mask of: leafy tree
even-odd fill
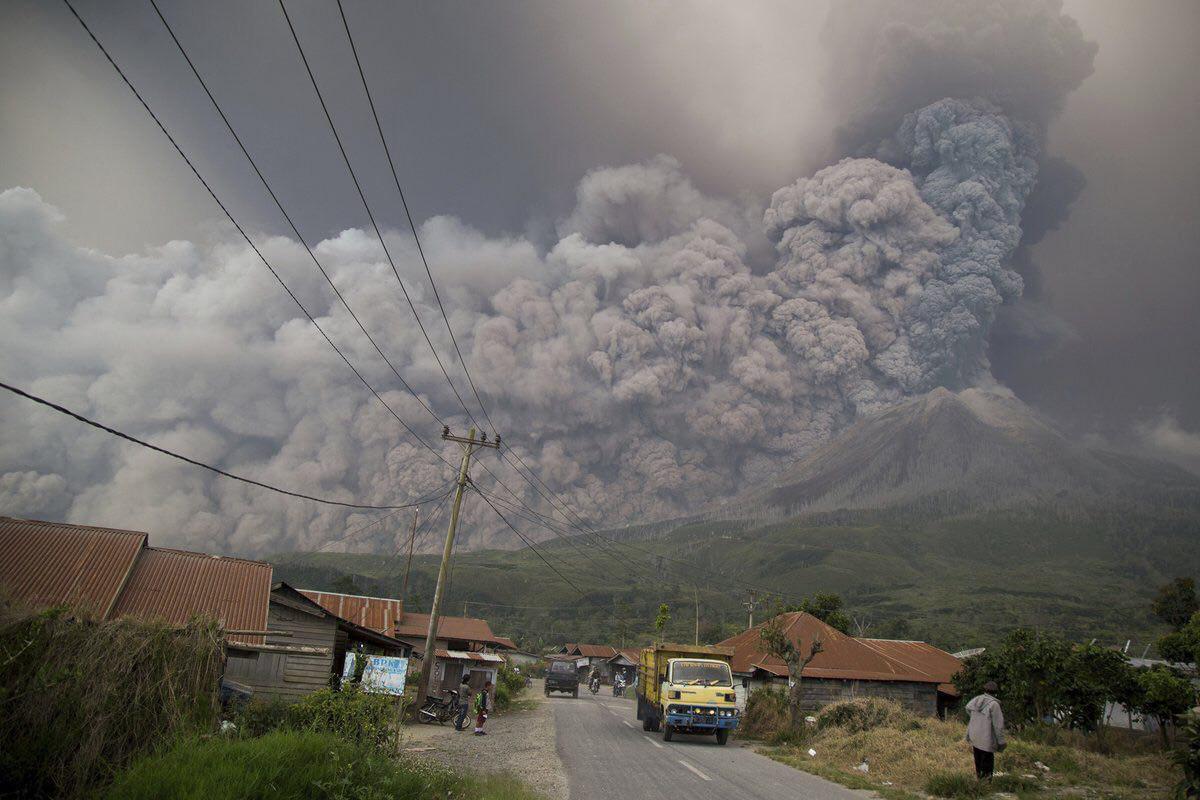
[[[788,692],[789,732],[794,735],[802,735],[804,728],[802,673],[804,669],[823,649],[823,644],[820,638],[813,638],[806,650],[801,641],[794,642],[789,638],[781,616],[776,616],[760,628],[760,637],[768,654],[772,655],[784,661],[788,669],[790,686]]]
[[[785,606],[784,611],[799,611],[808,613],[841,632],[849,634],[853,626],[853,620],[843,609],[843,600],[839,595],[832,593],[818,593],[810,597],[804,598],[801,603]]]
[[[1177,749],[1171,758],[1181,768],[1182,778],[1176,787],[1175,796],[1179,799],[1200,797],[1200,715],[1192,711],[1185,715],[1178,730],[1179,736],[1183,741],[1183,746]]]
[[[1200,602],[1197,598],[1195,582],[1192,578],[1180,577],[1161,587],[1152,603],[1152,610],[1155,616],[1176,630],[1180,630],[1200,609]]]
[[[668,604],[664,603],[659,607],[654,624],[657,634],[658,641],[662,642],[663,632],[670,620],[670,610]]]
[[[1161,657],[1169,661],[1180,663],[1196,663],[1200,658],[1200,612],[1197,612],[1183,625],[1178,629],[1160,638],[1157,644]]]
[[[1124,653],[1092,644],[1074,647],[1065,661],[1061,683],[1061,694],[1057,701],[1060,714],[1069,727],[1089,732],[1102,730],[1101,723],[1106,702],[1128,691],[1130,682],[1135,682],[1133,670]]]
[[[1182,714],[1192,707],[1195,700],[1195,694],[1190,682],[1168,667],[1158,666],[1139,672],[1138,679],[1144,693],[1138,710],[1143,714],[1155,718],[1159,725],[1164,747],[1169,748],[1168,727],[1175,717]]]

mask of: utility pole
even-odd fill
[[[415,511],[410,533],[410,538],[405,572],[402,590],[400,599],[402,604],[406,601],[415,539],[420,513],[419,506]]]
[[[486,433],[482,434],[480,440],[475,438],[476,430],[472,426],[466,438],[451,435],[448,426],[444,426],[441,438],[446,441],[453,441],[462,445],[463,454],[441,562],[430,612],[429,625],[425,645],[423,666],[418,685],[417,703],[418,707],[423,704],[428,694],[436,656],[436,642],[441,602],[447,581],[448,567],[452,554],[462,500],[465,489],[470,480],[469,475],[470,458],[477,447],[500,448],[500,436],[493,442],[488,442]]]
[[[757,592],[754,590],[749,590],[750,601],[742,604],[749,609],[749,619],[748,630],[754,627],[753,617],[757,604]]]
[[[699,630],[700,626],[699,621],[699,610],[698,587],[694,587],[695,611],[695,637],[694,644],[699,646]]]

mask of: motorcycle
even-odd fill
[[[531,688],[533,684],[532,677],[528,675],[526,675],[524,680],[524,684],[525,688]]]
[[[597,678],[593,678],[589,685],[590,692],[594,695],[598,693],[600,685],[600,680]]]
[[[614,697],[623,697],[624,695],[625,684],[620,681],[616,681],[613,685],[612,693]]]
[[[448,700],[432,695],[428,695],[418,714],[418,720],[423,723],[430,723],[435,722],[442,724],[451,719],[455,718],[461,709],[461,702],[458,691],[450,690],[450,699]]]

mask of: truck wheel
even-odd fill
[[[651,718],[647,717],[642,720],[642,726],[643,730],[648,732],[652,730],[652,723]]]
[[[716,738],[717,744],[723,746],[727,744],[729,733],[728,729],[718,729],[716,732]]]
[[[572,696],[577,699],[579,695],[579,691],[577,686],[573,691]]]
[[[674,731],[672,725],[665,723],[662,728],[663,738],[664,742],[671,742],[673,738]]]
[[[551,693],[551,691],[548,687],[546,688],[545,689],[545,697],[549,697]]]

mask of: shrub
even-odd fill
[[[508,664],[504,662],[498,670],[495,692],[496,709],[504,709],[508,707],[513,699],[524,689],[525,676],[514,669]]]
[[[1174,752],[1172,758],[1175,764],[1181,768],[1182,776],[1175,790],[1176,798],[1191,798],[1200,797],[1200,717],[1193,711],[1181,718],[1178,732],[1182,746]]]
[[[79,796],[106,782],[135,757],[189,733],[211,730],[216,721],[218,684],[222,660],[222,642],[216,623],[195,622],[182,629],[126,619],[100,623],[83,622],[61,609],[30,616],[5,608],[0,619],[0,651],[11,654],[0,662],[0,795],[8,797]]]
[[[295,730],[328,733],[350,742],[379,747],[386,744],[391,740],[399,713],[398,700],[387,694],[376,694],[365,692],[356,684],[348,684],[339,691],[327,688],[313,693],[287,707],[286,726]]]
[[[237,727],[239,734],[243,736],[261,736],[272,731],[287,727],[288,704],[280,699],[265,700],[253,697],[249,702],[239,705],[231,719]]]
[[[788,713],[786,692],[771,688],[760,688],[750,693],[739,728],[739,734],[753,738],[770,739],[776,736],[787,727]]]
[[[985,787],[973,774],[964,772],[940,772],[931,776],[926,783],[925,791],[931,795],[944,798],[978,798],[989,794],[989,787]]]
[[[872,698],[863,698],[832,703],[821,710],[818,715],[819,728],[838,727],[850,732],[862,732],[885,726],[896,727],[910,727],[915,720],[895,701]]]

